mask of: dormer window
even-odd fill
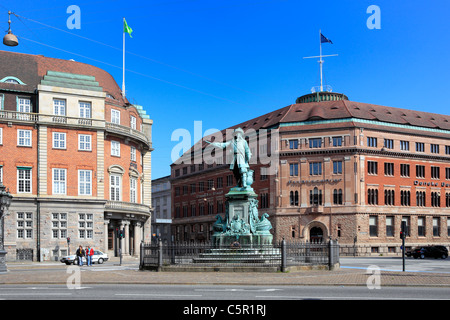
[[[0,82],[4,83],[8,83],[15,84],[25,85],[26,84],[19,79],[15,77],[11,76],[7,76],[0,80]]]

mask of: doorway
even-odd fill
[[[310,230],[310,242],[313,243],[322,243],[323,239],[323,230],[319,227],[312,227]]]

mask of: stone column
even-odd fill
[[[103,249],[105,253],[108,251],[108,228],[110,221],[111,220],[107,219],[105,220],[104,221],[104,247]]]
[[[129,221],[125,221],[124,225],[125,231],[124,246],[122,247],[123,249],[123,254],[126,255],[130,255],[129,245],[130,241],[129,232],[130,229],[129,228],[130,223]]]
[[[142,226],[140,222],[136,222],[134,226],[134,253],[135,255],[139,255],[140,250],[141,236],[142,232],[141,230],[141,226]]]

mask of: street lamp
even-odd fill
[[[4,216],[6,212],[10,206],[12,200],[12,196],[3,184],[0,181],[0,238],[0,273],[7,272],[6,261],[6,255],[7,253],[4,248]]]
[[[13,14],[15,14],[10,11],[8,12],[9,16],[8,25],[9,23],[8,33],[4,36],[3,41],[3,43],[4,45],[13,47],[19,45],[17,37],[12,33],[11,28],[11,22],[10,15]]]

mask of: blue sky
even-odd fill
[[[353,101],[446,114],[450,114],[450,95],[448,90],[450,70],[450,24],[447,16],[450,11],[450,0],[421,1],[347,0],[302,1],[298,0],[177,0],[124,1],[78,0],[65,1],[5,0],[0,3],[0,24],[7,30],[7,10],[15,12],[20,18],[12,17],[12,30],[20,39],[20,45],[12,49],[2,45],[2,50],[35,54],[64,59],[72,59],[98,66],[112,74],[120,87],[122,83],[122,20],[124,16],[133,31],[132,38],[126,37],[126,80],[127,96],[132,103],[143,105],[154,122],[153,130],[152,179],[170,174],[171,151],[180,141],[171,141],[172,132],[180,127],[194,133],[194,121],[202,121],[203,131],[214,128],[222,129],[294,103],[296,98],[309,92],[320,80],[317,59],[302,59],[319,53],[318,36],[319,28],[334,44],[323,44],[323,54],[339,54],[324,61],[324,84],[332,85],[333,91],[344,93]],[[67,22],[71,15],[66,12],[70,4],[80,7],[81,29],[68,29]],[[380,7],[381,29],[368,29],[367,20],[372,16],[366,10],[371,4]]]

